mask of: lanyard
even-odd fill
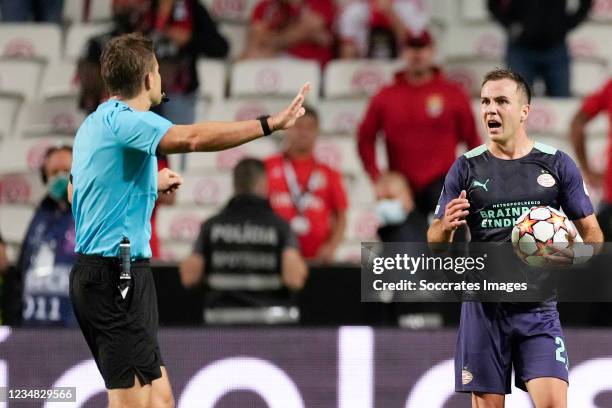
[[[305,211],[312,193],[316,186],[316,178],[315,174],[317,170],[313,169],[308,180],[305,192],[300,188],[293,165],[288,160],[284,160],[284,170],[289,191],[292,201],[298,213],[302,215]]]

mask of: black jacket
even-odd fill
[[[508,43],[532,49],[544,49],[562,45],[568,33],[586,19],[592,4],[592,0],[579,0],[575,11],[567,8],[574,2],[566,0],[488,0],[488,7],[494,18],[508,31]]]

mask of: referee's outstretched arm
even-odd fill
[[[211,151],[219,151],[240,145],[265,135],[265,131],[260,120],[249,120],[234,122],[207,122],[189,125],[175,125],[170,128],[159,143],[158,151],[163,154]],[[288,107],[276,114],[266,119],[270,132],[290,128],[296,120],[304,114],[303,102],[310,89],[310,84],[306,83]]]

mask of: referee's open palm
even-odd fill
[[[271,117],[271,124],[274,130],[283,130],[293,126],[298,118],[304,115],[305,111],[303,104],[306,96],[310,90],[311,86],[310,83],[305,83],[301,89],[289,106],[282,111]]]

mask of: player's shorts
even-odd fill
[[[107,258],[80,254],[70,274],[70,295],[79,325],[104,380],[107,389],[134,387],[134,378],[137,377],[141,385],[148,384],[162,375],[159,367],[163,365],[157,340],[158,318],[156,291],[150,265],[148,260],[136,261],[131,264],[132,277],[130,288],[125,299],[121,296],[118,286],[120,270],[118,258]]]
[[[526,392],[525,383],[531,379],[543,377],[554,377],[568,382],[568,358],[557,310],[526,311],[508,304],[493,303],[466,302],[462,304],[461,319],[457,342],[455,358],[455,389],[459,392],[476,392],[502,394],[511,394],[511,373],[514,366],[515,378],[515,385]]]

